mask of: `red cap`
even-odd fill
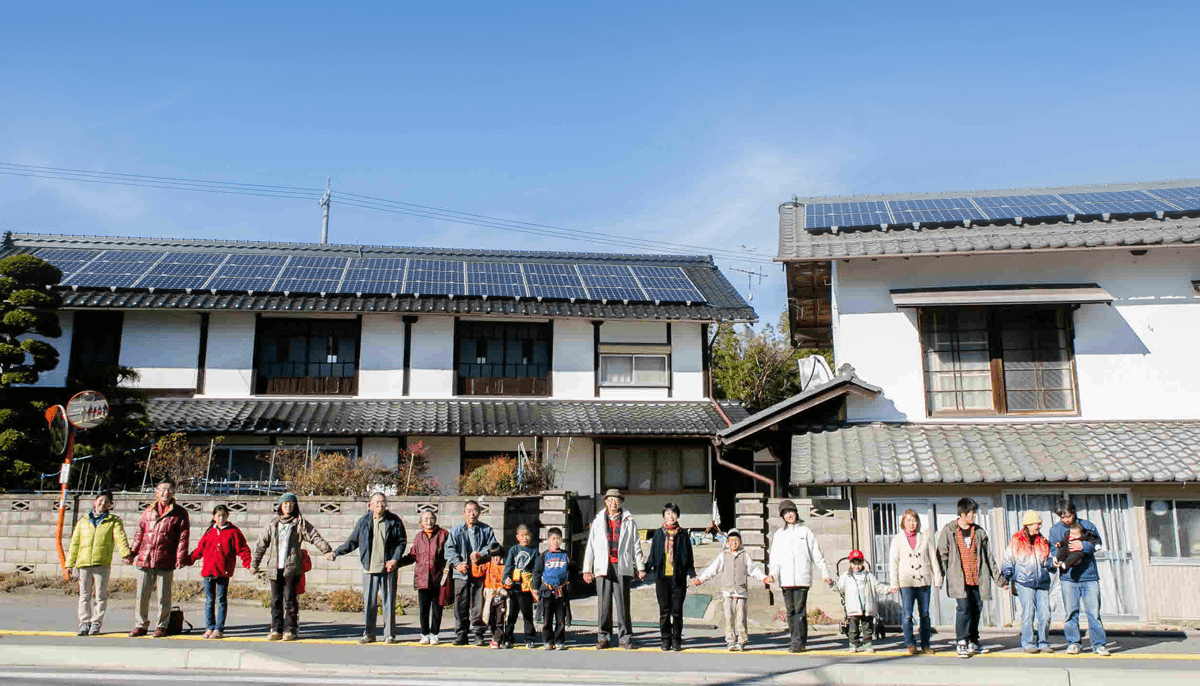
[[[854,550],[849,553],[848,560],[851,561],[864,561],[864,556],[861,550]]]

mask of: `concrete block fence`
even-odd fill
[[[0,494],[0,572],[53,576],[61,573],[54,540],[59,498],[55,495],[22,495]],[[212,509],[220,503],[231,509],[230,521],[243,530],[252,549],[259,539],[264,528],[274,515],[275,497],[211,496],[184,494],[177,497],[177,502],[189,511],[191,523],[190,543],[192,550],[211,520]],[[356,522],[367,510],[367,499],[323,496],[300,497],[300,510],[317,528],[325,539],[335,548],[346,540]],[[538,532],[539,496],[525,497],[476,497],[483,510],[481,520],[504,533],[507,546],[518,523],[525,523]],[[438,512],[439,524],[448,529],[462,522],[463,504],[468,497],[394,497],[389,497],[389,509],[403,519],[410,538],[419,530],[419,514],[428,509]],[[311,546],[305,545],[313,557],[314,568],[306,575],[310,588],[329,590],[356,586],[361,587],[361,567],[357,552],[329,563]],[[123,520],[127,534],[131,539],[140,512],[154,500],[152,493],[117,493],[113,510]],[[76,521],[90,511],[93,495],[68,495],[63,537],[64,550],[69,550],[70,536]],[[135,578],[135,568],[124,564],[114,557],[113,578]],[[197,564],[177,571],[176,580],[199,580],[201,566]],[[411,588],[412,566],[401,570],[400,585]],[[235,579],[249,579],[244,569],[235,575]]]

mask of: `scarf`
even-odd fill
[[[970,546],[966,545],[962,528],[956,526],[956,541],[960,556],[964,573],[964,583],[968,586],[978,586],[979,563],[977,554],[979,542],[979,532],[972,532]]]
[[[109,512],[99,513],[94,512],[96,511],[92,511],[88,513],[89,520],[94,527],[98,527],[104,520],[108,516]]]
[[[608,534],[607,538],[609,555],[609,563],[614,566],[618,565],[618,546],[623,512],[619,511],[615,516],[611,515],[608,518]]]
[[[679,529],[677,524],[672,527],[664,526],[665,536],[665,544],[663,576],[674,576],[674,553],[676,538]]]
[[[904,531],[905,535],[910,546],[910,549],[915,549],[918,532],[914,531],[912,532]]]

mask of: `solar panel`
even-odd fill
[[[34,253],[37,257],[57,265],[58,261],[75,261],[88,262],[101,252],[97,250],[69,249],[62,249],[44,248],[38,250]]]
[[[866,201],[858,202],[813,204],[806,206],[806,226],[813,228],[840,226],[865,226],[892,222],[886,203],[882,201]]]
[[[440,295],[465,295],[463,262],[454,261],[414,259],[409,261],[404,289],[404,293]]]
[[[1181,208],[1187,210],[1196,210],[1200,209],[1200,187],[1186,187],[1182,188],[1153,189],[1146,191],[1148,195],[1164,199]]]
[[[1099,192],[1059,194],[1060,197],[1078,210],[1077,214],[1090,215],[1098,215],[1106,213],[1123,213],[1134,214],[1176,210],[1173,206],[1140,190],[1133,191]]]
[[[572,265],[532,263],[522,263],[522,267],[529,287],[529,296],[534,297],[560,299],[586,299],[588,295],[583,286],[579,276]]]
[[[705,298],[694,285],[682,269],[674,267],[633,266],[632,271],[649,297],[656,301],[681,302],[704,302]]]
[[[164,252],[116,250],[105,251],[62,281],[62,285],[89,287],[132,287],[148,270],[156,262],[165,256]]]
[[[592,299],[610,300],[646,300],[647,297],[636,281],[628,266],[620,265],[579,265],[579,271],[586,287]]]
[[[968,220],[983,220],[987,218],[968,197],[954,198],[918,199],[887,202],[896,224],[957,222]]]
[[[226,264],[229,265],[244,265],[267,266],[282,266],[287,263],[287,257],[279,255],[249,254],[231,254]]]
[[[163,259],[152,267],[142,279],[133,285],[139,288],[147,288],[177,290],[196,289],[203,287],[216,270],[219,264],[226,259],[226,255],[221,253],[167,253]]]
[[[357,258],[349,261],[344,278],[338,290],[344,293],[356,293],[389,294],[402,292],[405,272],[408,260],[404,258]]]
[[[295,256],[282,271],[279,279],[271,289],[275,291],[311,293],[325,293],[337,291],[342,280],[348,259],[339,257]]]
[[[285,256],[274,255],[232,254],[206,285],[208,289],[234,291],[270,291],[287,260]]]
[[[519,264],[505,263],[491,263],[467,262],[467,295],[515,297],[525,297],[527,293],[523,275]]]
[[[1011,219],[1017,217],[1033,217],[1062,216],[1075,213],[1075,209],[1064,203],[1054,195],[1029,195],[1027,196],[1005,196],[979,197],[974,199],[979,206],[986,212],[990,219]]]

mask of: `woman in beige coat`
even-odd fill
[[[914,603],[918,607],[920,619],[920,647],[923,654],[930,655],[934,653],[930,646],[931,628],[929,609],[931,583],[939,589],[942,585],[942,574],[934,545],[928,535],[920,531],[920,518],[914,510],[908,509],[901,515],[900,526],[901,532],[895,535],[891,543],[889,556],[892,572],[891,591],[900,591],[902,603],[902,628],[908,655],[915,655],[917,651],[913,633],[913,615]]]

